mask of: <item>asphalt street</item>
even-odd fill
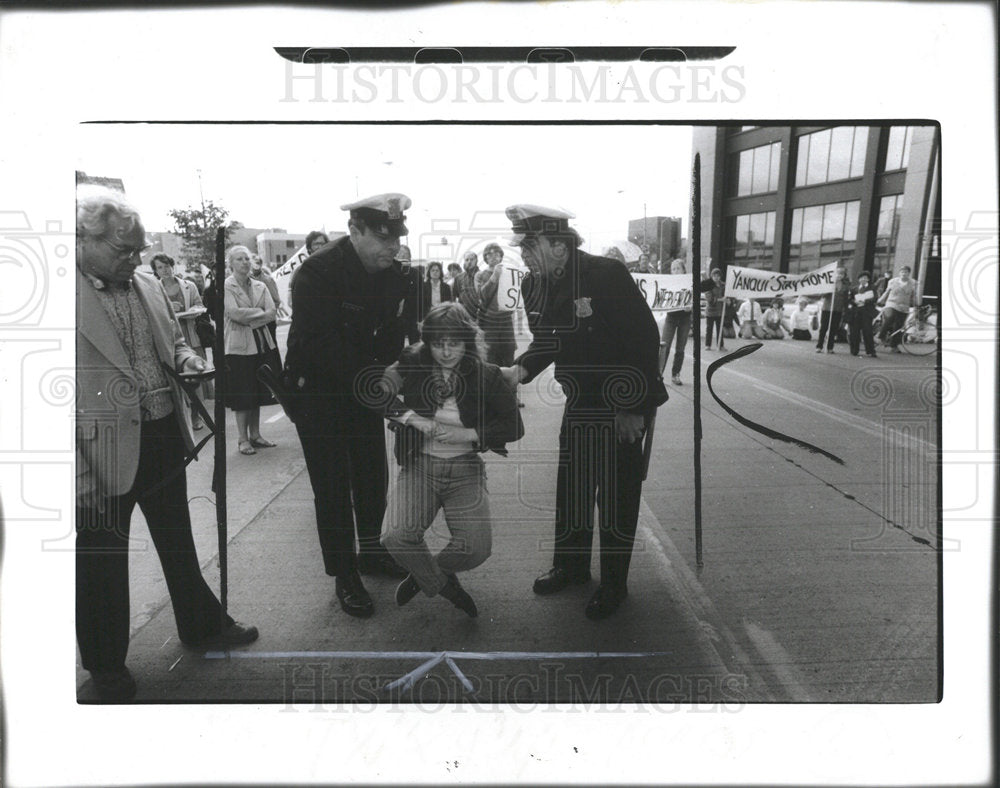
[[[521,390],[527,433],[506,458],[486,457],[494,523],[493,556],[461,579],[481,610],[474,621],[442,600],[419,597],[402,610],[393,603],[394,580],[366,579],[377,609],[373,619],[353,620],[340,610],[320,559],[309,481],[294,428],[275,405],[262,411],[262,433],[279,445],[250,457],[237,454],[233,417],[227,419],[229,610],[239,620],[258,625],[262,637],[251,646],[225,654],[188,652],[178,643],[166,588],[141,515],[133,517],[131,667],[140,685],[136,702],[214,701],[328,703],[347,701],[620,702],[739,704],[750,702],[929,702],[940,696],[940,553],[938,529],[936,358],[882,354],[876,359],[850,356],[844,344],[833,354],[815,354],[812,342],[766,341],[759,350],[720,369],[713,380],[724,403],[753,421],[825,449],[843,459],[843,465],[741,426],[702,388],[702,565],[696,555],[693,444],[693,346],[689,341],[680,386],[668,385],[671,399],[659,412],[629,583],[630,597],[612,619],[592,623],[582,613],[595,584],[541,599],[531,592],[532,579],[549,568],[560,394],[549,373]],[[200,560],[211,585],[219,587],[211,445],[188,471],[190,504]],[[77,665],[78,698],[86,702],[95,697],[86,673]],[[431,544],[441,544],[445,529],[440,519],[431,530]],[[701,373],[723,353],[702,351]],[[727,339],[727,351],[748,344]]]

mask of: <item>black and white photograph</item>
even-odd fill
[[[278,40],[255,30],[240,74],[216,51],[198,67],[180,57],[173,72],[154,63],[172,34],[222,42],[278,12],[255,7],[50,14],[51,34],[92,71],[89,89],[55,112],[26,157],[11,152],[29,137],[18,114],[40,77],[7,47],[4,181],[25,186],[1,205],[0,353],[6,358],[2,428],[5,769],[13,785],[376,781],[923,782],[987,779],[994,431],[997,225],[995,131],[966,121],[970,108],[918,97],[909,75],[883,105],[870,84],[834,101],[799,91],[783,103],[763,85],[802,86],[806,76],[754,72],[768,55],[741,40],[739,8],[718,38],[652,41],[619,18],[620,41],[565,58],[554,34],[519,49],[452,34],[416,47],[404,24],[443,19],[444,9],[368,12],[294,9]],[[47,724],[107,733],[70,746],[80,763],[25,761]],[[361,19],[386,20],[387,37],[315,37],[306,24]],[[560,3],[527,14],[581,32],[612,5],[585,2],[575,17]],[[39,40],[41,18],[24,10],[5,15],[7,43]],[[155,772],[144,755],[153,737],[192,754]],[[985,7],[971,4],[956,16],[955,39],[979,45],[973,22]],[[88,48],[72,38],[72,19],[106,23]],[[233,771],[212,763],[227,736],[237,736]],[[916,744],[931,731],[946,744],[935,757]],[[116,55],[97,50],[132,30]],[[808,59],[817,87],[833,77]],[[288,769],[269,740],[296,753]],[[903,15],[916,26],[936,4]],[[63,74],[60,95],[84,76]],[[453,7],[468,24],[475,3]]]
[[[435,702],[935,702],[940,694],[937,356],[940,248],[937,194],[941,131],[935,126],[392,125],[388,126],[94,126],[78,175],[77,439],[78,464],[77,611],[82,701]],[[166,346],[181,378],[158,370],[169,416],[144,404],[142,382],[137,403],[101,399],[138,372],[140,314],[129,293],[147,310],[153,351]],[[206,588],[200,567],[220,576],[218,467],[225,467],[226,574],[230,617]],[[124,566],[118,611],[108,579],[115,553],[129,558],[141,601],[128,609]],[[444,177],[454,149],[483,152],[464,166],[457,194]],[[175,450],[147,448],[146,421],[169,425]],[[690,172],[711,174],[700,190],[698,226],[691,225]],[[278,167],[226,152],[289,149]],[[211,431],[223,435],[182,472],[185,454]],[[122,149],[161,150],[155,163],[117,160]],[[201,342],[197,320],[211,314],[222,343]],[[117,550],[80,546],[107,531],[123,539]],[[183,393],[184,374],[215,369],[208,380]],[[569,150],[607,151],[584,167]],[[137,405],[139,436],[122,435]],[[267,364],[278,399],[257,373]],[[437,385],[452,395],[438,402],[426,392]],[[191,162],[195,140],[206,156]]]

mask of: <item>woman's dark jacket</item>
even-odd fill
[[[506,457],[506,443],[519,440],[525,434],[515,393],[507,384],[498,366],[467,356],[459,362],[454,392],[462,425],[476,430],[479,436],[476,450],[481,452],[490,450]],[[436,382],[433,375],[434,365],[428,345],[421,343],[404,348],[397,365],[403,381],[399,395],[387,408],[387,417],[400,416],[409,409],[426,418],[432,418],[448,394]],[[390,422],[390,426],[397,433],[394,451],[398,464],[405,465],[422,447],[425,436],[415,428]]]

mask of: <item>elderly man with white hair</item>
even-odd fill
[[[147,245],[141,218],[120,192],[84,185],[77,194],[77,246],[76,575],[76,631],[83,667],[90,672],[97,695],[105,701],[125,701],[136,695],[136,683],[125,664],[130,632],[128,559],[130,518],[137,503],[145,518],[165,576],[181,642],[195,648],[224,647],[249,643],[258,638],[258,629],[223,618],[220,603],[203,578],[192,535],[186,485],[185,456],[194,446],[189,410],[183,390],[160,365],[165,363],[179,372],[202,372],[206,364],[186,343],[164,290],[153,276],[135,270]]]

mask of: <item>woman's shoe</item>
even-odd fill
[[[263,438],[263,437],[258,435],[249,441],[252,446],[256,448],[266,448],[277,447],[275,443]]]
[[[478,611],[474,601],[468,593],[461,587],[455,575],[447,575],[445,586],[440,590],[439,594],[449,601],[456,607],[466,612],[469,616],[474,618],[478,616]]]
[[[255,448],[250,440],[245,440],[243,441],[239,441],[238,445],[239,453],[245,455],[253,455],[257,453]]]

